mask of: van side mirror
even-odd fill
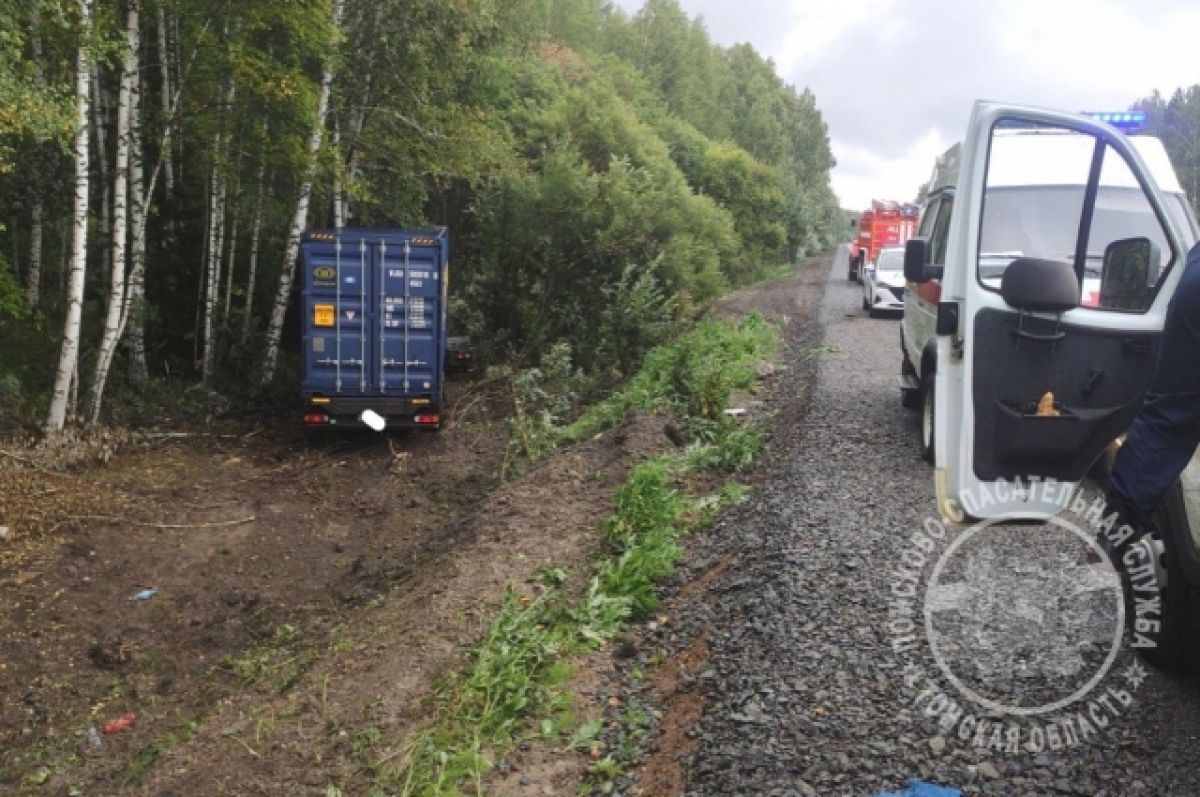
[[[1012,261],[1005,269],[1001,280],[1000,293],[1006,303],[1019,310],[1058,313],[1065,312],[1078,306],[1080,298],[1080,286],[1073,266],[1067,262],[1034,258],[1021,257]]]
[[[1147,237],[1135,237],[1111,242],[1106,248],[1102,264],[1099,306],[1106,309],[1133,310],[1145,309],[1151,288],[1157,281],[1160,264],[1159,252]]]
[[[921,237],[912,237],[905,242],[904,273],[906,280],[919,284],[942,277],[943,267],[931,265],[931,250],[928,239]]]

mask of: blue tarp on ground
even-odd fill
[[[920,781],[912,780],[909,784],[908,788],[901,792],[880,793],[877,797],[962,797],[961,790]]]

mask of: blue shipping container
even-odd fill
[[[449,245],[446,228],[410,230],[348,229],[306,232],[301,244],[302,395],[306,425],[362,426],[362,414],[369,410],[386,419],[388,426],[439,428],[442,411]]]

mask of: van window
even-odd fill
[[[940,199],[933,199],[927,205],[922,215],[918,235],[928,240],[932,240],[932,231],[934,223],[940,203]]]
[[[1163,259],[1170,256],[1170,244],[1147,196],[1137,185],[1133,172],[1118,152],[1106,147],[1104,174],[1112,172],[1120,176],[1117,186],[1101,186],[1098,193],[1087,249],[1087,255],[1081,300],[1084,305],[1101,309],[1145,311],[1151,306],[1158,285],[1166,271]],[[1119,301],[1108,301],[1102,271],[1106,248],[1114,241],[1136,237],[1149,238],[1156,256],[1147,269],[1146,279],[1136,286],[1123,286]]]
[[[931,261],[933,265],[944,265],[946,261],[946,256],[948,245],[948,235],[954,201],[953,195],[946,195],[940,205],[938,215],[933,227],[931,239]]]
[[[1085,222],[1089,223],[1086,261],[1082,266],[1081,302],[1085,307],[1143,311],[1148,308],[1166,267],[1165,261],[1150,265],[1144,297],[1131,304],[1125,289],[1121,306],[1104,306],[1100,294],[1101,273],[1106,247],[1114,241],[1138,237],[1148,238],[1156,252],[1169,259],[1171,255],[1167,236],[1147,196],[1121,154],[1091,135],[1063,128],[1036,126],[998,126],[992,133],[979,241],[978,276],[983,287],[997,291],[1006,266],[1020,256],[1065,262],[1075,265],[1079,238]],[[1098,146],[1103,146],[1095,204],[1085,209],[1087,188]]]

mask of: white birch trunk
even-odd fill
[[[92,74],[91,81],[93,94],[92,103],[92,127],[95,137],[95,150],[90,159],[97,165],[101,189],[99,238],[106,245],[111,241],[112,211],[111,183],[109,177],[107,150],[105,108],[103,93],[100,84],[98,67]],[[107,249],[101,259],[101,269],[106,278],[109,270]]]
[[[73,425],[78,422],[79,418],[79,362],[77,357],[70,378],[69,400],[67,410],[67,422]]]
[[[77,372],[78,354],[86,267],[89,184],[89,119],[90,61],[88,47],[91,31],[91,0],[78,0],[81,17],[81,37],[77,55],[75,88],[76,132],[74,141],[75,191],[73,214],[72,256],[67,296],[67,312],[64,324],[64,335],[46,425],[47,432],[61,431],[64,427],[71,391],[72,376]]]
[[[230,79],[226,85],[224,119],[214,141],[213,151],[214,155],[213,188],[210,221],[210,233],[207,278],[204,303],[204,345],[201,371],[202,381],[209,382],[215,371],[217,347],[215,337],[215,324],[222,270],[222,264],[226,232],[228,184],[227,177],[230,135],[227,130],[229,115],[236,93],[235,84]]]
[[[123,299],[117,335],[118,344],[123,338],[127,340],[128,365],[129,377],[135,383],[142,383],[148,380],[148,369],[145,356],[144,324],[135,323],[126,339],[125,332],[130,314],[141,315],[141,309],[144,302],[144,281],[146,250],[146,231],[149,197],[144,180],[144,148],[142,136],[142,103],[144,83],[136,84],[131,105],[130,193],[132,209],[130,251],[130,271],[126,295]]]
[[[341,155],[341,129],[339,116],[335,113],[333,123],[332,142],[337,166],[334,172],[333,198],[334,220],[334,226],[340,229],[346,227],[348,208],[348,200],[343,172],[344,164]]]
[[[228,329],[232,297],[232,292],[235,270],[238,233],[238,219],[235,212],[230,225],[229,241],[224,290],[222,313],[222,329]]]
[[[283,325],[292,289],[294,264],[298,253],[301,236],[306,225],[316,157],[322,143],[333,78],[333,58],[325,59],[322,76],[317,112],[307,143],[307,160],[292,220],[290,225],[280,277],[268,327],[261,381],[264,385],[269,383],[274,377]],[[344,7],[344,0],[333,0],[333,15],[332,24],[335,40],[330,42],[331,51],[336,45],[336,38],[339,34]]]
[[[126,299],[127,258],[129,231],[131,123],[131,106],[138,81],[140,39],[139,0],[127,0],[125,43],[117,109],[116,148],[113,187],[113,224],[111,248],[112,258],[109,292],[102,337],[89,393],[88,421],[94,425],[99,419],[106,380],[119,340],[121,318]]]
[[[161,88],[160,93],[161,108],[163,115],[163,124],[168,128],[175,124],[172,102],[173,96],[166,19],[164,8],[160,5],[157,9],[157,25]],[[169,134],[163,133],[168,146],[162,152],[165,196],[170,197],[174,192],[174,173]]]
[[[223,211],[220,207],[220,187],[219,164],[214,160],[212,173],[210,179],[209,204],[209,219],[205,263],[203,272],[201,346],[201,380],[207,383],[212,375],[215,362],[213,340],[213,331],[221,250],[219,241],[220,227],[223,221]],[[221,151],[221,134],[217,133],[213,146],[214,158]]]
[[[35,199],[31,212],[30,241],[30,260],[25,282],[25,297],[27,306],[31,308],[36,307],[40,301],[40,290],[43,250],[44,206],[43,200],[40,195]]]
[[[241,341],[244,346],[248,340],[256,283],[256,275],[260,244],[262,217],[263,198],[266,186],[266,166],[265,160],[260,164],[257,180],[257,190],[251,235],[245,298],[241,332]],[[267,125],[264,121],[264,140]]]
[[[43,253],[44,201],[41,186],[34,186],[35,196],[31,210],[30,237],[30,260],[25,282],[25,296],[27,307],[34,308],[39,304]],[[39,89],[44,89],[43,53],[40,34],[35,31],[32,37],[32,49],[35,84]],[[40,136],[37,140],[40,147],[44,143],[45,139]],[[35,11],[35,24],[38,18]]]
[[[144,276],[146,264],[146,237],[148,206],[153,197],[158,179],[172,151],[173,132],[186,78],[199,48],[192,53],[187,65],[174,84],[174,93],[168,104],[168,113],[162,130],[158,156],[148,181],[143,181],[144,152],[141,141],[141,95],[135,95],[134,126],[134,147],[131,151],[131,168],[136,170],[135,184],[140,211],[131,231],[131,268],[128,282],[129,286],[121,317],[119,339],[129,330],[130,374],[132,380],[138,382],[148,380],[148,368],[145,355],[143,306],[144,302]],[[129,329],[131,315],[134,325]],[[206,21],[204,31],[209,26]]]

